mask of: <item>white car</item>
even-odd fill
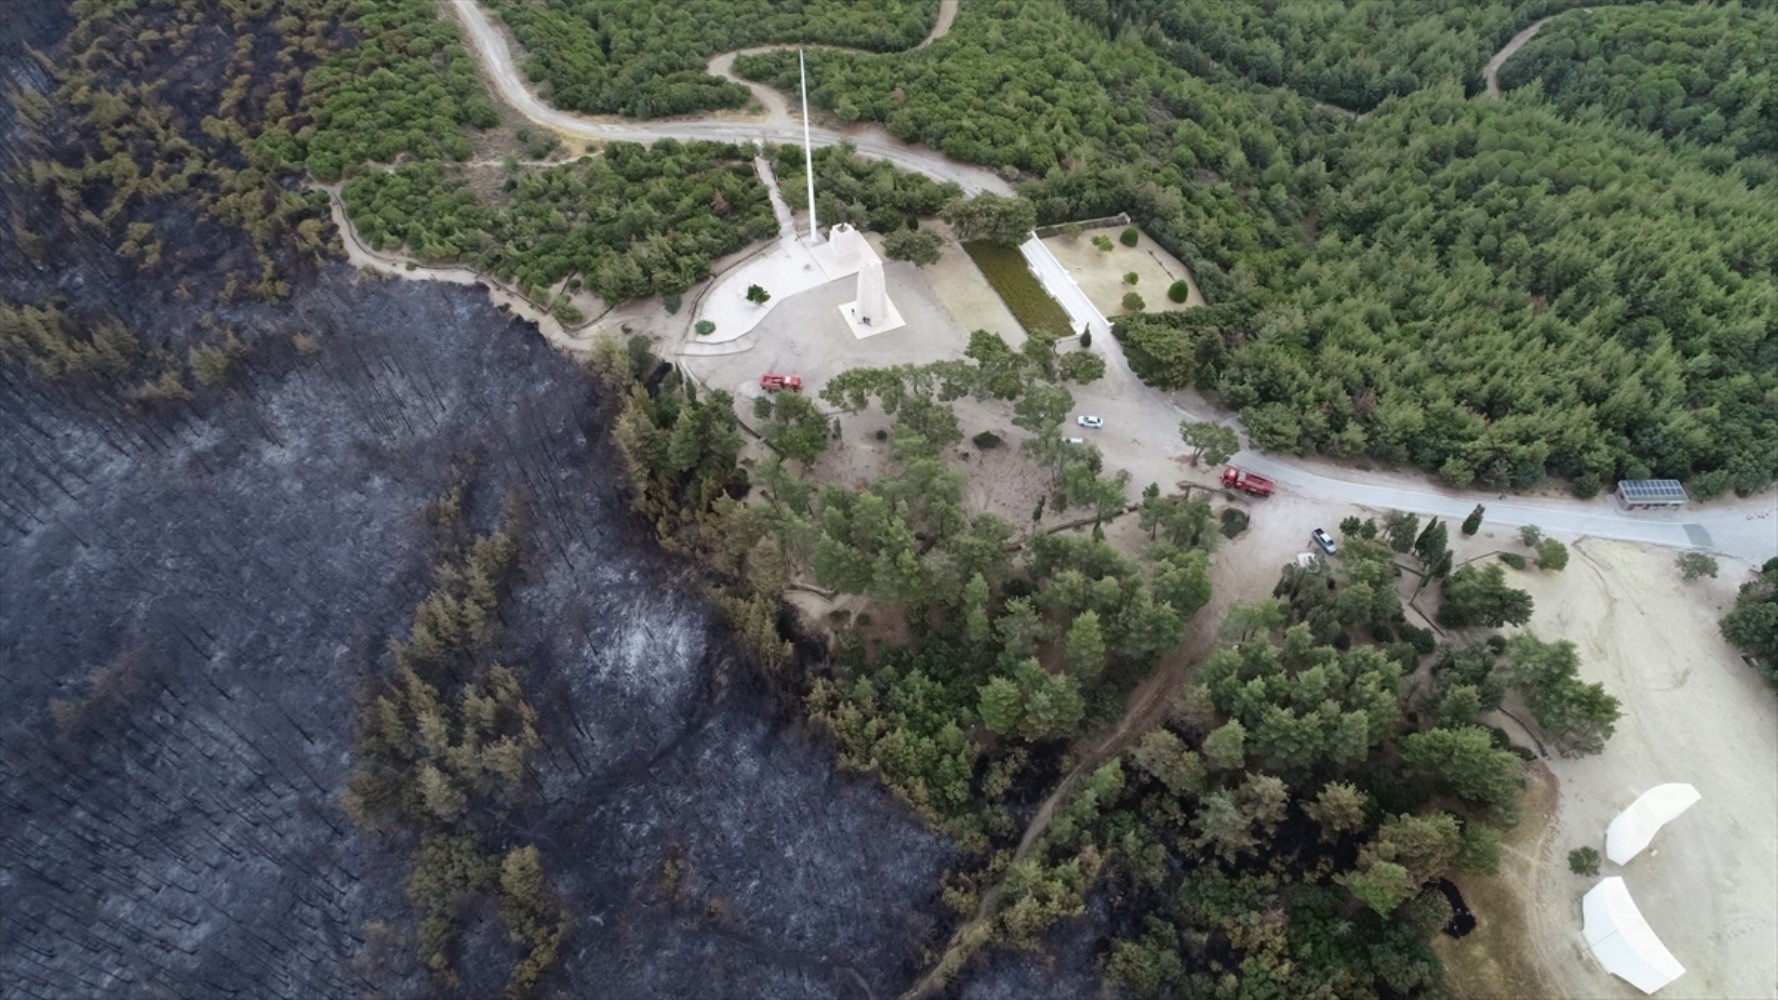
[[[1332,537],[1323,529],[1317,528],[1312,531],[1312,541],[1328,555],[1334,555],[1337,551],[1337,547]]]
[[[1077,424],[1082,427],[1096,429],[1103,428],[1103,420],[1101,417],[1092,415],[1083,415],[1077,418]]]
[[[1080,437],[1065,437],[1065,443],[1072,445],[1081,445],[1085,444],[1085,439]]]

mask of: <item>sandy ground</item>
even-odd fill
[[[1595,882],[1568,872],[1567,852],[1588,845],[1603,851],[1605,826],[1646,788],[1665,782],[1691,782],[1703,800],[1659,834],[1651,848],[1622,868],[1604,861],[1601,876],[1622,875],[1648,923],[1688,972],[1660,993],[1672,997],[1778,997],[1778,700],[1717,632],[1715,621],[1731,607],[1739,574],[1687,584],[1680,580],[1668,552],[1591,538],[1571,544],[1572,561],[1564,573],[1510,572],[1514,584],[1532,593],[1538,606],[1528,630],[1547,640],[1568,639],[1580,647],[1582,679],[1601,682],[1624,706],[1617,732],[1599,757],[1547,761],[1558,791],[1550,819],[1543,824],[1533,795],[1519,846],[1504,852],[1502,878],[1523,895],[1524,944],[1560,996],[1631,997],[1640,993],[1602,971],[1581,938],[1580,898]],[[1516,960],[1496,953],[1495,960],[1511,966]],[[1477,990],[1471,996],[1501,995],[1495,990]]]
[[[1135,248],[1126,247],[1116,239],[1120,230],[1113,228],[1087,232],[1078,237],[1056,236],[1042,239],[1045,244],[1104,315],[1111,317],[1127,314],[1121,303],[1126,292],[1135,291],[1144,299],[1146,312],[1177,311],[1204,305],[1205,301],[1188,269],[1176,258],[1143,234]],[[1190,288],[1186,303],[1174,303],[1166,295],[1168,287],[1182,277]],[[1111,252],[1100,251],[1090,243],[1093,235],[1105,236],[1114,242]],[[1127,272],[1135,272],[1140,280],[1136,286],[1125,285],[1123,278]]]

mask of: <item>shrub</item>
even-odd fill
[[[1138,245],[1139,239],[1139,231],[1134,227],[1127,227],[1121,233],[1119,238],[1123,245],[1127,247],[1134,247]]]
[[[1003,442],[999,436],[991,432],[984,431],[973,436],[972,441],[976,448],[981,451],[991,450],[1000,446]]]
[[[1122,303],[1124,309],[1129,312],[1141,312],[1145,307],[1145,303],[1140,295],[1133,291],[1127,293],[1123,296]]]
[[[764,305],[771,297],[769,292],[757,283],[749,286],[746,292],[746,300],[757,305]]]
[[[1102,235],[1096,235],[1091,238],[1091,242],[1093,246],[1102,252],[1109,252],[1114,248],[1114,244],[1109,238]]]
[[[1543,538],[1541,528],[1535,525],[1527,525],[1520,528],[1519,535],[1522,543],[1528,547],[1535,548]]]
[[[1423,656],[1433,653],[1437,647],[1437,640],[1435,634],[1430,629],[1420,628],[1404,621],[1397,626],[1397,630],[1402,640],[1412,647],[1416,653]]]
[[[1131,272],[1126,272],[1123,277],[1123,283],[1130,286],[1136,286],[1139,282],[1139,274],[1133,271]]]
[[[1598,495],[1602,487],[1601,477],[1595,472],[1585,472],[1575,477],[1571,485],[1571,492],[1578,499],[1590,499]]]
[[[1569,560],[1569,554],[1566,546],[1558,540],[1551,538],[1544,538],[1537,543],[1536,550],[1540,568],[1556,571],[1560,571],[1565,568]]]
[[[1589,877],[1598,876],[1601,857],[1598,851],[1591,847],[1582,847],[1569,852],[1568,859],[1571,872],[1577,875]]]
[[[662,303],[668,314],[673,315],[677,313],[682,305],[683,298],[681,292],[669,292],[662,295]]]
[[[714,332],[716,328],[714,322],[707,320],[700,320],[695,323],[694,328],[696,335],[701,336],[706,336]]]
[[[880,442],[886,441],[888,437],[888,432],[884,429],[878,429],[874,434],[874,439]]]
[[[1182,304],[1186,302],[1189,296],[1189,285],[1184,279],[1173,281],[1167,292],[1168,297],[1172,302]]]
[[[1500,561],[1517,570],[1521,570],[1525,569],[1527,565],[1527,561],[1523,556],[1516,553],[1503,552],[1498,554]]]
[[[1233,539],[1247,528],[1250,520],[1249,516],[1243,511],[1237,508],[1230,507],[1223,510],[1220,515],[1221,525],[1221,532],[1225,538]]]
[[[1702,576],[1717,577],[1719,566],[1714,558],[1701,552],[1688,552],[1680,555],[1677,560],[1677,564],[1685,580],[1692,581]]]

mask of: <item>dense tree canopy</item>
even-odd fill
[[[1239,409],[1260,446],[1420,464],[1456,485],[1525,486],[1554,473],[1588,494],[1618,476],[1673,475],[1705,497],[1768,482],[1777,466],[1778,281],[1773,278],[1778,201],[1756,173],[1714,172],[1643,134],[1605,123],[1574,121],[1534,104],[1468,100],[1453,73],[1435,72],[1356,124],[1286,95],[1219,87],[1176,71],[1135,40],[1161,46],[1154,31],[1092,39],[1051,2],[1019,3],[1016,18],[991,2],[963,7],[951,36],[928,48],[885,57],[823,52],[811,68],[815,101],[831,107],[843,97],[863,117],[964,159],[1027,171],[1042,179],[1026,188],[1041,222],[1127,210],[1192,267],[1219,313],[1124,318],[1118,330],[1137,370],[1156,385],[1211,388]],[[1490,46],[1550,6],[1493,4],[1474,14],[1454,13],[1478,67]],[[740,60],[742,71],[785,85],[795,61],[778,52]],[[1386,16],[1373,4],[1326,4],[1340,17]],[[1414,58],[1396,35],[1378,33],[1377,50]],[[1445,13],[1428,4],[1419,23],[1436,27]]]
[[[1778,688],[1778,558],[1766,562],[1756,578],[1740,587],[1735,607],[1719,624],[1724,637],[1747,652],[1753,659],[1753,665],[1768,682]]]
[[[364,238],[379,249],[405,248],[421,261],[462,261],[526,288],[546,288],[574,275],[606,302],[684,290],[708,275],[710,260],[777,232],[763,190],[741,150],[713,143],[682,144],[666,139],[650,147],[612,143],[602,155],[514,176],[499,199],[488,203],[475,195],[462,172],[433,161],[404,164],[390,172],[372,171],[353,179],[344,189],[345,201]]]
[[[1698,143],[1722,155],[1706,154],[1707,161],[1725,168],[1735,156],[1778,158],[1778,103],[1773,96],[1778,83],[1778,7],[1753,2],[1705,6],[1638,4],[1620,8],[1602,7],[1586,15],[1572,15],[1552,21],[1501,69],[1502,88],[1517,88],[1538,81],[1543,99],[1570,116],[1601,112],[1612,120]],[[1757,168],[1757,176],[1770,178],[1775,164]]]
[[[323,182],[357,171],[367,161],[391,162],[402,152],[424,158],[468,159],[473,150],[463,127],[489,128],[498,122],[495,110],[476,78],[474,68],[462,48],[455,23],[438,17],[431,0],[360,0],[352,5],[352,26],[360,42],[312,70],[304,81],[305,93],[300,110],[308,115],[267,132],[260,145],[276,159],[305,166]]]
[[[814,150],[813,159],[816,174],[817,214],[824,224],[845,221],[860,229],[886,233],[900,229],[918,217],[935,215],[950,200],[960,196],[961,190],[955,183],[940,183],[920,174],[902,171],[885,161],[860,157],[850,143]],[[771,151],[774,173],[783,191],[794,192],[805,189],[804,151],[793,145],[780,145]]]
[[[1118,30],[1130,25],[1170,61],[1195,74],[1214,78],[1235,76],[1270,86],[1284,86],[1352,111],[1366,111],[1388,97],[1404,95],[1431,84],[1477,80],[1488,55],[1520,27],[1550,11],[1579,4],[1580,0],[1477,0],[1455,3],[1444,0],[1275,0],[1264,4],[1241,0],[1068,0],[1070,11]]]

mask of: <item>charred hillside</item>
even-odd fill
[[[258,251],[239,231],[205,220],[178,196],[150,199],[132,211],[154,220],[162,263],[146,274],[114,251],[126,220],[108,234],[75,224],[14,175],[11,158],[0,202],[0,304],[100,360],[52,371],[11,354],[0,365],[0,885],[0,993],[23,997],[339,997],[497,994],[518,954],[490,904],[457,907],[459,980],[432,974],[415,948],[411,831],[363,832],[342,810],[367,688],[390,672],[390,649],[435,583],[440,533],[426,513],[455,488],[462,521],[478,533],[521,524],[493,657],[514,671],[537,712],[538,745],[513,808],[477,818],[491,849],[536,844],[549,890],[567,915],[558,955],[539,992],[565,996],[854,996],[906,982],[936,918],[938,877],[955,853],[868,779],[836,774],[831,755],[779,711],[682,564],[659,551],[629,513],[589,379],[474,289],[362,279],[344,266],[279,257],[291,294],[279,303],[222,294],[223,273],[252,267]],[[46,93],[51,85],[22,48],[49,49],[66,26],[55,3],[0,23],[8,83]],[[188,358],[193,375],[157,392],[155,370]],[[30,125],[2,107],[0,134],[18,140]]]

